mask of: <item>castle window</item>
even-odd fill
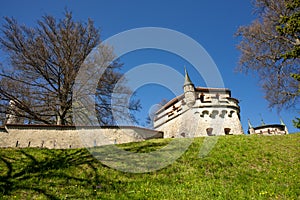
[[[168,111],[168,117],[170,117],[174,114],[171,110],[169,113]]]
[[[221,114],[219,116],[222,118],[224,118],[227,112],[226,110],[222,110]]]
[[[200,96],[200,100],[203,104],[204,100],[204,96],[205,96],[202,92]]]
[[[213,133],[213,128],[207,128],[206,131],[208,136],[213,136],[212,131]]]
[[[215,119],[216,115],[220,114],[219,113],[219,111],[217,110],[213,110],[211,114],[209,116],[214,119]]]
[[[225,135],[230,135],[230,130],[232,129],[228,128],[224,128]]]
[[[183,105],[185,105],[186,104],[184,100],[182,100],[181,103]]]
[[[235,111],[230,111],[230,114],[229,112],[228,117],[230,117],[231,118],[234,112]]]
[[[199,115],[201,116],[199,117],[204,117],[206,115],[204,114],[209,115],[209,111],[205,110],[201,112],[203,113]]]
[[[175,105],[172,106],[173,111],[175,111],[177,108],[176,109]]]

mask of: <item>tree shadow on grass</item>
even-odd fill
[[[102,164],[109,167],[119,171],[139,174],[140,173],[147,173],[157,171],[166,167],[172,164],[186,152],[193,141],[193,139],[189,138],[174,139],[167,143],[162,143],[160,144],[152,142],[147,144],[143,143],[132,143],[131,147],[126,145],[116,146],[110,145],[99,147],[93,147],[88,149],[94,157],[101,161]]]
[[[125,151],[129,151],[135,153],[148,153],[154,151],[156,151],[166,146],[170,143],[171,140],[167,140],[163,142],[145,142],[141,143],[141,142],[132,143],[117,145],[119,148],[125,150]]]
[[[2,168],[0,172],[0,194],[5,195],[11,195],[21,191],[26,194],[31,193],[41,194],[50,199],[60,199],[54,190],[48,189],[49,185],[46,181],[53,180],[53,185],[63,182],[67,183],[69,182],[81,184],[84,186],[88,185],[92,187],[100,183],[100,181],[106,181],[101,179],[96,171],[98,163],[85,149],[67,150],[27,149],[20,149],[16,150],[7,149],[0,151],[0,168]],[[91,172],[91,176],[83,176],[76,177],[77,173],[69,173],[73,170],[80,170],[80,167],[85,165],[89,166],[87,167]]]

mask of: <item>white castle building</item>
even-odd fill
[[[164,132],[164,138],[189,137],[211,136],[216,135],[230,135],[243,134],[243,131],[240,120],[240,108],[238,104],[240,102],[236,99],[231,97],[231,90],[224,88],[213,88],[195,87],[190,78],[186,70],[185,71],[185,79],[183,87],[184,93],[181,95],[176,97],[167,103],[160,109],[156,113],[154,120],[154,126],[155,130]]]
[[[248,134],[253,134],[270,135],[282,135],[289,134],[287,127],[281,119],[280,120],[280,124],[265,124],[263,120],[260,126],[253,127],[249,119],[248,120]]]

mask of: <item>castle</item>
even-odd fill
[[[265,124],[263,120],[260,126],[253,127],[249,119],[248,120],[248,134],[253,134],[270,135],[283,135],[288,134],[288,130],[286,126],[282,120],[280,120],[280,124]]]
[[[120,127],[114,126],[99,127],[93,126],[81,126],[77,127],[73,126],[45,125],[26,125],[16,117],[14,113],[9,113],[7,122],[4,126],[0,126],[0,147],[29,147],[64,148],[73,148],[90,147],[111,144],[118,144],[132,142],[137,142],[155,138],[188,138],[205,136],[228,135],[239,135],[244,133],[240,121],[240,110],[239,101],[231,96],[231,90],[224,88],[215,88],[195,87],[185,69],[185,78],[183,86],[183,94],[176,97],[164,105],[156,112],[153,124],[154,130],[144,128],[129,126],[124,126]],[[261,126],[253,127],[248,120],[248,134],[254,134],[273,135],[288,134],[287,128],[281,119],[281,124],[273,124],[267,125],[263,123]],[[10,101],[10,106],[14,106],[14,102]]]
[[[240,120],[240,112],[239,101],[236,99],[231,97],[231,90],[224,88],[213,88],[195,87],[186,70],[185,71],[185,78],[183,86],[184,93],[181,95],[176,97],[167,103],[160,109],[156,113],[154,120],[154,126],[155,130],[164,132],[164,138],[191,137],[222,135],[232,135],[243,134],[243,131]]]

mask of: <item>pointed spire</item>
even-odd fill
[[[254,128],[253,127],[248,117],[248,126],[249,130],[250,128]]]
[[[281,118],[280,119],[280,124],[285,126],[285,124]]]
[[[261,114],[260,113],[261,119],[261,124],[262,126],[266,124],[265,123]]]
[[[192,81],[191,81],[185,66],[184,65],[185,73],[185,77],[184,86],[187,85],[193,85]]]

